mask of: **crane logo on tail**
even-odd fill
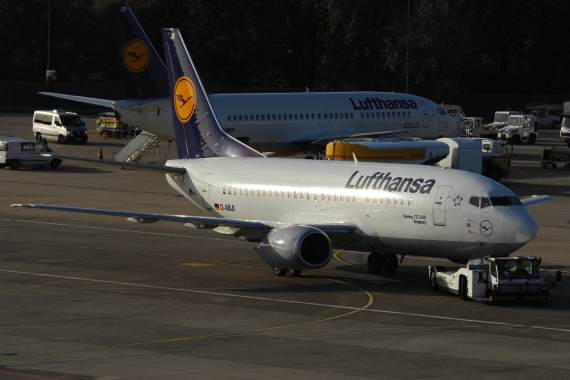
[[[138,39],[134,39],[127,44],[124,49],[123,54],[123,61],[128,70],[135,73],[139,73],[146,69],[148,65],[149,61],[149,51],[147,46],[142,40]]]
[[[193,82],[188,77],[184,76],[178,79],[174,87],[174,95],[173,99],[177,117],[183,124],[190,120],[194,112],[196,104],[196,90]]]

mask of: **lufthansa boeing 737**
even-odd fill
[[[168,183],[180,194],[210,215],[205,217],[34,204],[18,204],[12,206],[119,216],[141,223],[163,220],[186,223],[192,228],[213,228],[216,232],[232,235],[244,241],[257,242],[257,251],[263,261],[272,267],[275,275],[299,275],[302,270],[323,268],[332,257],[333,248],[369,252],[368,267],[371,272],[395,272],[398,266],[398,254],[446,258],[457,263],[465,263],[468,259],[486,256],[508,256],[532,240],[537,233],[537,224],[524,206],[551,198],[542,196],[520,200],[513,192],[497,182],[471,172],[413,165],[379,164],[336,161],[314,161],[267,157],[229,135],[222,129],[178,29],[163,29],[169,88],[179,159],[166,161],[165,166],[134,164],[129,165],[165,172]],[[128,165],[109,161],[113,164]]]
[[[361,137],[394,131],[407,131],[406,137],[429,139],[450,136],[456,132],[457,124],[440,106],[429,100],[418,96],[399,93],[373,92],[347,92],[325,93],[302,92],[298,93],[238,94],[221,94],[207,95],[219,118],[220,123],[225,132],[256,149],[284,154],[312,149],[313,144],[324,145],[330,140],[348,137],[357,134]],[[116,115],[124,122],[169,140],[176,140],[168,90],[166,67],[127,5],[111,4],[110,10],[125,93],[129,100],[109,100],[42,92],[42,94],[104,106],[114,109]]]

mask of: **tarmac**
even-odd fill
[[[248,243],[207,230],[195,230],[176,223],[133,224],[122,218],[9,207],[14,203],[38,203],[192,215],[206,215],[167,186],[165,175],[81,162],[64,161],[58,169],[42,168],[1,169],[0,179],[0,379],[228,379],[307,378],[313,379],[430,378],[446,379],[565,378],[570,377],[570,171],[540,168],[540,154],[544,147],[561,146],[557,130],[541,129],[536,145],[514,145],[512,174],[502,183],[523,198],[536,194],[550,194],[554,199],[527,207],[540,227],[536,238],[513,255],[540,255],[552,281],[556,270],[563,271],[562,282],[552,291],[550,302],[491,304],[463,300],[451,294],[431,291],[427,278],[427,265],[445,265],[447,269],[460,267],[443,259],[406,257],[395,274],[370,275],[366,267],[367,253],[336,251],[333,260],[322,270],[307,271],[298,277],[276,277]],[[129,140],[102,138],[95,133],[94,119],[85,119],[90,133],[87,145],[49,143],[60,154],[96,158],[100,147],[107,160]],[[0,114],[0,134],[32,139],[30,114]],[[143,162],[175,156],[176,150],[172,148],[148,153]]]

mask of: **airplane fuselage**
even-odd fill
[[[372,251],[402,253],[421,256],[444,257],[456,262],[464,262],[469,258],[491,255],[507,256],[531,240],[537,232],[537,225],[524,206],[515,204],[502,206],[483,204],[490,198],[505,197],[518,200],[515,194],[500,184],[485,177],[468,172],[410,165],[355,164],[350,162],[330,162],[283,159],[241,158],[215,158],[196,160],[171,160],[166,165],[186,168],[188,175],[167,175],[168,183],[181,194],[212,216],[226,218],[270,221],[287,224],[305,225],[342,224],[355,227],[354,236],[346,236],[332,243],[335,248],[366,252]]]
[[[285,153],[306,150],[312,141],[336,136],[387,131],[404,130],[408,131],[405,137],[417,137],[425,139],[433,139],[452,135],[457,129],[457,124],[440,106],[424,98],[408,94],[371,92],[345,92],[341,93],[294,93],[260,94],[220,94],[208,95],[222,128],[230,135],[258,150]],[[170,99],[157,99],[131,100],[116,101],[114,107],[125,123],[140,126],[143,130],[174,141],[175,137]]]

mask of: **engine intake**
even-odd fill
[[[263,237],[257,248],[257,250],[262,260],[274,268],[301,269],[317,269],[325,266],[330,260],[332,256],[332,245],[330,240],[324,232],[316,228],[307,226],[290,226],[272,230]]]

